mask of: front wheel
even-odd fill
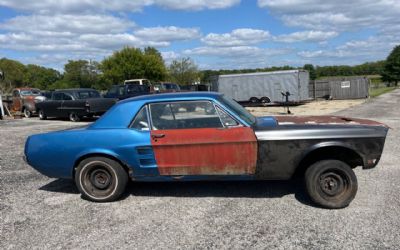
[[[305,173],[305,180],[307,192],[312,200],[320,206],[328,208],[343,208],[349,205],[356,195],[358,187],[356,175],[350,167],[344,162],[337,160],[323,160],[315,163],[308,168]]]
[[[73,122],[78,122],[80,121],[80,117],[75,113],[73,112],[69,114],[69,120]]]
[[[46,120],[47,118],[47,117],[43,110],[39,110],[38,113],[39,119],[42,120]]]
[[[24,111],[23,111],[25,118],[29,118],[32,117],[32,113],[28,108],[24,108]]]
[[[81,161],[76,170],[75,181],[78,189],[83,197],[91,201],[100,202],[109,202],[117,200],[125,190],[128,181],[128,177],[127,173],[119,163],[111,159],[103,157],[92,157]]]

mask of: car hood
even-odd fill
[[[292,124],[301,125],[353,125],[376,126],[380,126],[389,127],[382,123],[371,120],[366,119],[352,118],[340,116],[276,116],[277,123],[280,125],[288,125]]]

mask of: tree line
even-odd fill
[[[143,49],[126,47],[121,50],[116,51],[110,56],[99,62],[91,60],[70,60],[65,64],[63,73],[53,69],[31,64],[25,65],[17,61],[4,58],[0,59],[0,71],[4,72],[5,79],[1,81],[0,91],[6,93],[17,87],[23,87],[27,86],[47,90],[71,88],[93,88],[101,90],[105,90],[114,84],[121,84],[124,80],[145,78],[153,82],[168,81],[175,82],[179,84],[188,84],[199,80],[199,72],[195,63],[189,58],[182,58],[173,60],[171,64],[167,67],[160,52],[151,46]]]
[[[182,85],[200,81],[208,84],[212,76],[224,74],[233,74],[298,69],[304,69],[310,71],[310,79],[317,79],[322,77],[335,76],[376,75],[381,75],[383,80],[387,82],[392,82],[397,85],[400,80],[400,45],[394,48],[386,60],[365,63],[353,66],[344,65],[332,66],[315,66],[311,64],[307,64],[302,67],[294,67],[288,66],[251,69],[217,70],[207,70],[199,71],[197,65],[189,58],[182,58],[174,60],[167,66],[158,50],[152,47],[148,47],[143,49],[126,47],[114,53],[100,62],[89,60],[70,60],[65,64],[63,73],[53,69],[31,64],[25,65],[17,61],[4,58],[0,59],[0,71],[4,72],[5,79],[1,83],[0,91],[7,92],[13,88],[27,86],[47,90],[67,88],[77,88],[88,87],[103,90],[107,89],[114,84],[119,84],[128,79],[146,78],[153,82],[166,81],[174,82]]]

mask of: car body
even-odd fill
[[[150,87],[146,85],[132,84],[127,84],[125,85],[113,85],[107,92],[104,96],[104,98],[115,98],[119,100],[127,99],[127,98],[150,94]]]
[[[315,170],[337,168],[332,174],[326,177],[326,185],[340,184],[350,186],[350,192],[345,201],[325,203],[315,200],[320,205],[333,208],[344,207],[354,198],[354,174],[351,169],[360,165],[365,169],[375,167],[381,156],[388,128],[383,124],[373,121],[340,117],[254,117],[233,100],[215,92],[184,92],[144,96],[132,98],[119,102],[98,120],[87,127],[29,136],[25,146],[25,154],[27,162],[41,173],[49,177],[74,179],[83,196],[93,201],[107,201],[114,200],[122,193],[121,189],[115,189],[102,196],[101,190],[96,194],[90,193],[85,185],[91,185],[92,191],[106,183],[124,183],[128,177],[135,181],[185,181],[208,180],[287,180],[298,174],[307,174],[309,179],[316,175]],[[101,170],[92,173],[87,169],[96,168],[96,163]],[[100,172],[99,176],[94,174]]]
[[[28,118],[32,116],[32,115],[36,113],[36,103],[40,102],[41,100],[41,93],[39,89],[25,87],[27,88],[17,88],[13,90],[12,95],[12,102],[11,109],[15,112],[21,112],[25,115],[24,116]]]
[[[112,106],[116,103],[116,99],[109,99],[101,97],[98,91],[88,88],[82,88],[78,89],[68,89],[56,90],[51,93],[51,99],[45,99],[44,101],[37,103],[36,108],[40,119],[47,119],[47,117],[65,118],[69,117],[70,121],[79,121],[83,116],[89,117],[103,114]]]

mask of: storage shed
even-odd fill
[[[330,99],[352,99],[369,98],[369,88],[370,80],[366,77],[336,77],[322,80],[310,81],[309,91],[309,95],[315,99],[321,98]]]

